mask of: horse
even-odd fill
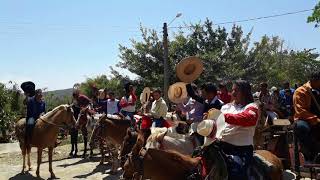
[[[123,177],[127,179],[143,177],[145,178],[160,179],[187,179],[186,175],[206,178],[211,179],[227,179],[226,165],[224,161],[223,152],[218,148],[213,145],[207,147],[203,147],[200,151],[202,153],[197,153],[198,149],[194,152],[194,156],[198,154],[198,157],[192,158],[179,152],[170,150],[153,149],[151,148],[146,150],[144,147],[145,141],[144,133],[138,132],[137,134],[136,143],[133,147],[132,150],[123,166],[124,172]],[[253,163],[249,168],[248,176],[255,177],[258,179],[266,179],[270,178],[273,180],[278,180],[282,179],[282,173],[283,169],[281,160],[269,151],[261,150],[257,150],[254,154],[254,159]],[[188,165],[193,164],[192,167]],[[170,171],[172,169],[175,171]]]
[[[111,154],[112,162],[111,174],[112,173],[116,173],[117,168],[118,164],[118,151],[123,141],[123,140],[127,133],[127,129],[131,126],[131,122],[130,120],[126,120],[108,119],[107,115],[102,117],[101,117],[98,124],[95,128],[91,138],[90,143],[95,143],[91,141],[99,140],[99,146],[101,155],[101,159],[100,164],[104,164],[106,150]]]
[[[48,147],[49,167],[49,171],[51,175],[51,178],[55,178],[55,174],[53,173],[52,166],[52,156],[59,130],[59,128],[66,126],[64,125],[71,126],[75,125],[75,121],[72,108],[68,105],[60,105],[44,115],[40,117],[37,121],[33,130],[32,137],[29,145],[26,144],[25,139],[25,130],[26,122],[25,118],[19,120],[15,125],[15,131],[17,139],[19,140],[19,144],[22,152],[23,158],[23,165],[21,173],[24,173],[25,167],[25,157],[27,153],[28,158],[28,162],[29,170],[31,170],[31,166],[30,157],[31,147],[37,147],[38,152],[37,163],[37,168],[36,173],[37,177],[40,177],[40,171],[39,173],[40,166],[42,159],[42,152],[44,148]]]
[[[83,137],[84,147],[84,151],[82,157],[84,158],[86,157],[88,140],[88,134],[92,134],[92,132],[94,128],[94,126],[97,120],[96,119],[93,115],[94,113],[95,112],[88,108],[81,110],[77,120],[76,123],[75,127],[76,129],[80,129]],[[93,149],[92,144],[89,144],[90,148],[90,158],[93,154]],[[78,146],[76,145],[75,145],[76,147]],[[77,133],[76,131],[75,133]],[[77,138],[77,135],[76,136]],[[77,141],[76,142],[77,144]]]

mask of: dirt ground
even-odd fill
[[[109,174],[111,168],[111,164],[106,163],[103,165],[99,165],[100,157],[97,155],[90,159],[84,159],[80,157],[76,158],[69,158],[68,155],[71,149],[70,145],[64,145],[56,148],[53,157],[53,170],[58,179],[105,179],[114,180],[119,179],[122,173],[120,169],[116,175]],[[12,144],[8,152],[8,146],[0,148],[0,180],[23,180],[38,179],[35,174],[36,168],[36,148],[33,148],[31,155],[32,171],[24,174],[20,173],[22,169],[22,157],[20,153],[19,148],[17,144]],[[42,160],[43,162],[40,167],[40,173],[41,179],[50,179],[50,174],[48,170],[48,158],[47,151],[44,150]],[[81,150],[83,149],[82,144],[78,147]],[[78,154],[78,155],[82,155],[82,150]]]
[[[55,153],[53,156],[53,170],[57,178],[65,180],[74,179],[98,179],[115,180],[120,179],[121,173],[122,175],[122,171],[119,167],[118,173],[114,175],[109,174],[111,168],[111,164],[106,163],[103,165],[99,165],[100,157],[97,150],[94,151],[95,156],[90,159],[86,158],[84,159],[80,157],[74,158],[69,158],[68,155],[70,151],[71,147],[69,144],[67,145],[60,146],[55,149]],[[24,174],[20,174],[22,167],[22,158],[18,144],[19,143],[11,143],[9,144],[0,144],[0,180],[27,180],[38,179],[35,174],[36,168],[36,148],[33,148],[31,155],[32,171]],[[40,169],[40,173],[41,179],[50,179],[50,174],[48,170],[48,157],[46,149],[43,153],[42,162]],[[291,180],[295,179],[295,175],[288,171],[284,173],[284,180]],[[80,142],[78,155],[82,155],[83,144]],[[308,180],[308,178],[304,179]]]

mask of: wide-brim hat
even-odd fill
[[[221,135],[226,126],[224,114],[219,110],[214,108],[213,108],[208,111],[207,119],[214,120],[217,128],[216,136],[217,138],[221,138]]]
[[[141,104],[143,104],[147,102],[148,102],[149,99],[151,94],[151,91],[149,87],[145,87],[142,92],[140,96],[140,100]]]
[[[21,85],[21,89],[26,93],[28,93],[30,97],[35,95],[35,84],[33,82],[29,81],[25,82],[24,81]]]
[[[188,97],[188,94],[186,88],[186,83],[182,82],[178,82],[173,84],[169,87],[168,93],[168,97],[170,101],[177,104],[180,103],[184,102]]]
[[[216,138],[216,135],[217,129],[215,121],[210,119],[206,119],[208,120],[204,120],[197,125],[197,133],[202,136],[204,136],[204,142],[203,146],[208,146],[214,142]]]
[[[176,66],[176,74],[177,76],[182,82],[189,83],[193,82],[195,80],[199,77],[203,70],[203,64],[201,59],[197,57],[193,56],[189,57],[188,57],[180,61]]]
[[[98,93],[99,91],[99,99],[104,99],[106,95],[104,89],[99,89]]]

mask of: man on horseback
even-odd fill
[[[164,118],[165,118],[167,114],[168,108],[166,104],[166,103],[161,96],[161,90],[159,89],[157,89],[153,91],[153,95],[154,101],[152,102],[152,106],[150,111],[151,112],[145,115],[154,119],[153,120],[152,127],[162,127],[163,125]]]
[[[320,104],[320,70],[311,74],[309,81],[302,86],[297,89],[294,93],[293,100],[295,112],[294,117],[296,124],[295,132],[298,139],[301,145],[302,152],[305,156],[306,160],[311,161],[315,161],[316,163],[320,163],[320,154],[319,156],[320,148]]]
[[[35,96],[32,96],[34,97],[28,99],[27,104],[27,113],[26,122],[27,120],[26,127],[26,138],[27,144],[29,144],[31,140],[34,127],[37,119],[46,112],[46,108],[45,103],[43,99],[42,91],[41,89],[37,89],[35,92]]]
[[[193,89],[191,84],[187,84],[186,86],[187,90],[189,96],[200,103],[204,105],[204,113],[208,112],[211,108],[221,109],[223,102],[218,98],[217,94],[217,90],[216,86],[212,83],[211,82],[207,82],[201,87],[202,93],[203,91],[202,96],[197,95]]]

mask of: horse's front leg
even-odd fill
[[[84,143],[84,151],[82,157],[85,158],[86,156],[87,148],[87,144],[88,136],[87,138],[88,133],[86,128],[84,127],[82,130],[83,139]]]
[[[119,160],[117,155],[118,153],[118,149],[119,148],[115,147],[110,151],[112,159],[112,163],[111,174],[113,174],[117,173],[117,171],[119,164]]]
[[[99,142],[100,151],[101,157],[100,164],[104,164],[105,154],[104,146],[103,142],[104,141],[100,139]]]
[[[49,167],[49,171],[51,175],[51,178],[56,178],[55,174],[53,173],[52,166],[52,161],[53,151],[53,147],[48,147],[48,153]]]
[[[38,157],[37,155],[37,168],[36,173],[37,177],[40,177],[40,172],[39,174],[40,166],[40,165],[42,161],[42,151],[43,149],[42,148],[38,148],[37,153]]]

